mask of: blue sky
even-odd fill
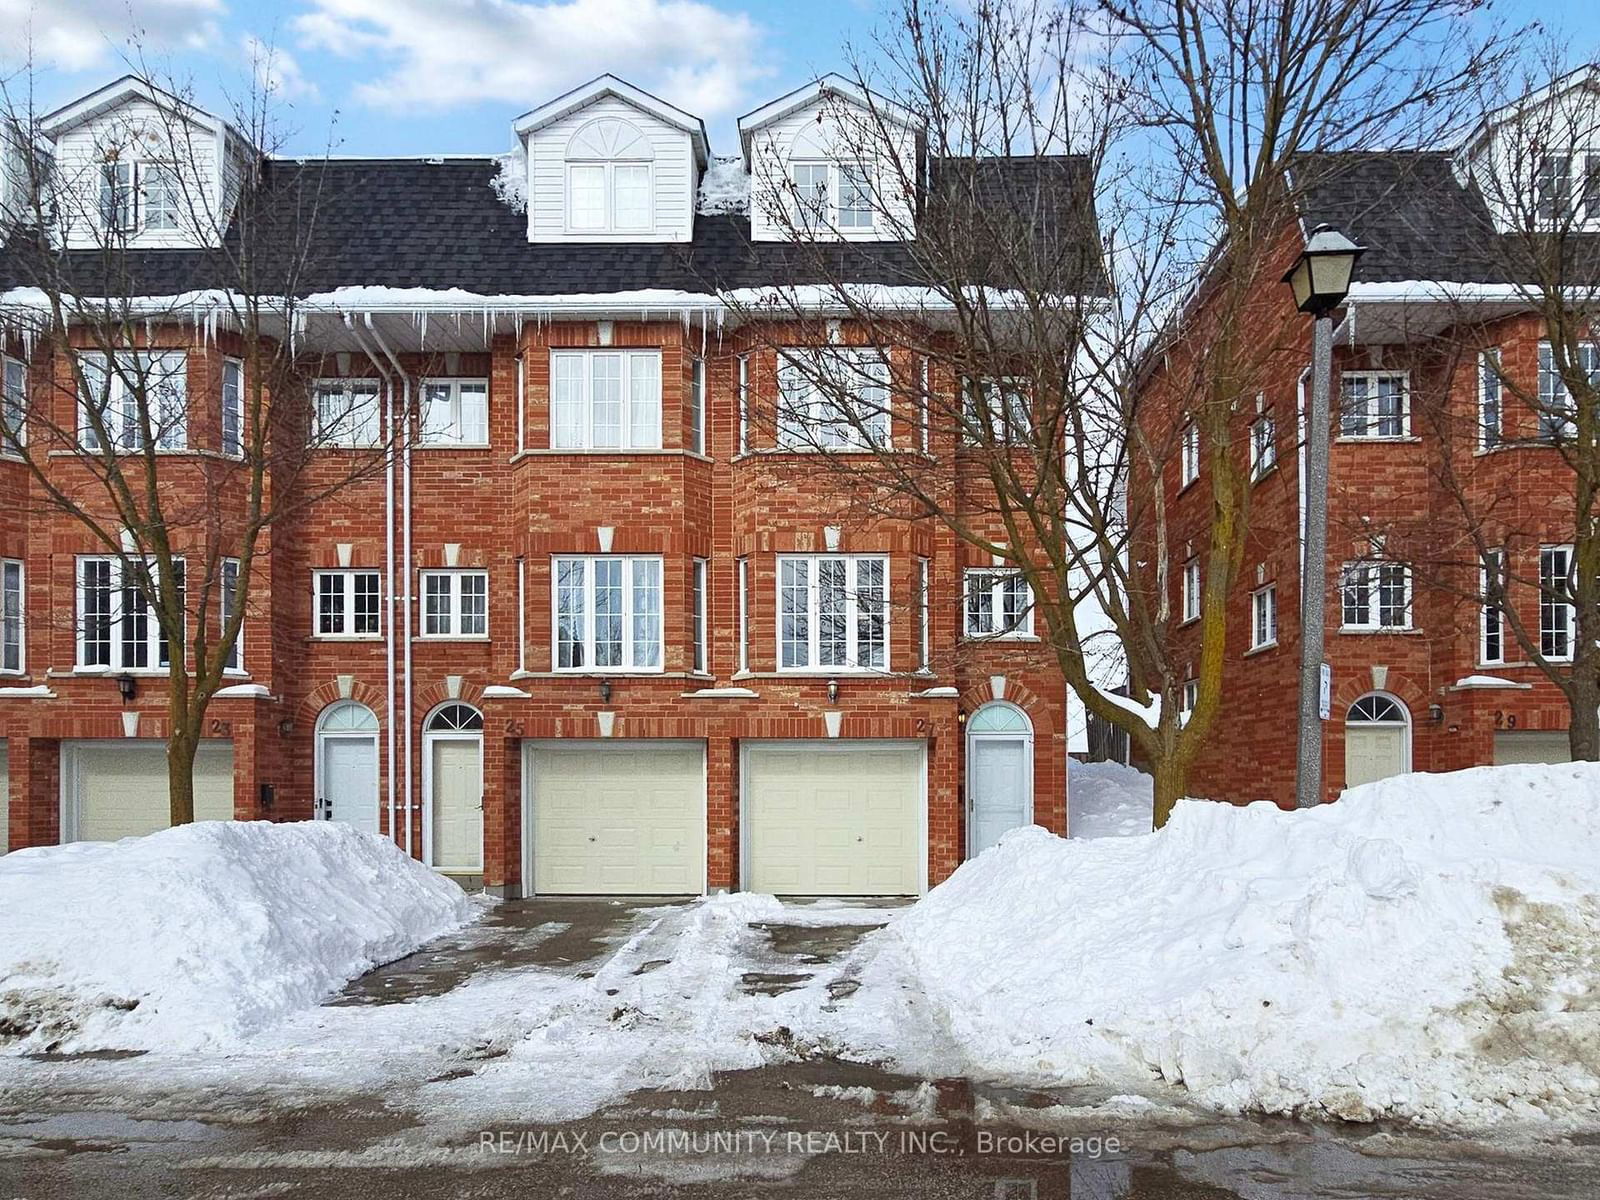
[[[869,46],[888,10],[871,0],[394,0],[0,0],[1,65],[27,32],[36,66],[37,107],[43,112],[125,72],[130,43],[136,40],[157,72],[192,81],[201,103],[226,113],[225,97],[248,91],[253,67],[269,52],[286,152],[364,154],[491,153],[508,149],[513,117],[604,71],[611,71],[706,119],[714,153],[734,154],[736,116],[844,62],[845,45]],[[1505,0],[1497,6],[1509,22],[1537,18],[1576,30],[1581,41],[1593,45],[1592,0]]]

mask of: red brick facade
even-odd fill
[[[365,703],[380,719],[380,828],[387,830],[390,724],[401,755],[411,746],[410,770],[396,770],[396,840],[422,856],[422,721],[452,697],[483,713],[484,884],[513,893],[523,887],[523,740],[600,738],[599,712],[613,712],[615,739],[692,739],[706,744],[709,888],[739,887],[739,745],[748,739],[827,738],[824,710],[843,712],[839,739],[912,739],[927,744],[927,881],[937,884],[965,857],[963,718],[1000,691],[1032,721],[1034,821],[1065,832],[1066,748],[1063,683],[1046,648],[1034,641],[973,642],[962,639],[961,568],[969,564],[955,537],[930,521],[849,521],[831,476],[806,455],[772,450],[751,423],[749,448],[741,453],[740,360],[746,356],[751,408],[770,403],[775,390],[771,333],[714,335],[707,348],[705,453],[688,450],[690,360],[702,337],[674,319],[648,322],[528,322],[518,336],[496,335],[482,353],[463,353],[449,374],[490,379],[488,449],[416,447],[410,451],[412,594],[418,569],[446,565],[446,545],[460,548],[453,564],[488,569],[488,638],[444,641],[420,636],[420,600],[413,598],[409,708],[390,711],[385,638],[335,641],[313,637],[312,570],[342,565],[383,570],[386,544],[385,480],[381,472],[272,528],[244,627],[244,676],[267,694],[214,701],[206,734],[233,742],[235,816],[295,821],[313,816],[316,722],[326,706],[346,696]],[[137,711],[139,738],[166,735],[164,676],[140,675],[136,700],[124,705],[113,678],[75,670],[75,556],[99,551],[74,520],[48,512],[22,464],[0,461],[0,556],[23,560],[27,579],[26,673],[1,679],[0,731],[9,751],[10,847],[55,843],[60,838],[62,741],[127,737],[124,714]],[[828,527],[839,527],[838,550],[888,554],[890,579],[889,671],[881,674],[780,673],[777,662],[777,554],[824,550]],[[610,675],[610,701],[602,702],[599,676],[552,670],[552,554],[600,552],[602,527],[610,530],[610,552],[663,556],[664,661],[661,672]],[[598,345],[604,336],[617,346],[659,347],[662,355],[662,447],[659,451],[582,453],[549,449],[549,348]],[[158,330],[156,338],[189,350],[190,446],[216,445],[219,359],[229,346],[190,341],[190,331]],[[692,671],[692,561],[709,561],[708,672]],[[929,561],[929,670],[919,671],[918,559]],[[71,396],[62,364],[34,362],[32,396]],[[400,594],[383,598],[384,636],[404,637]],[[748,638],[741,652],[738,561],[748,563]],[[402,355],[409,375],[442,374],[439,355]],[[173,453],[172,475],[204,469],[204,453]],[[909,399],[897,408],[894,436],[909,443],[914,430]],[[956,447],[933,445],[930,470],[955,471]],[[685,693],[740,686],[755,697],[690,697]],[[349,372],[375,374],[363,355],[352,354]],[[80,468],[66,457],[50,460],[61,475]],[[829,678],[838,679],[838,703],[828,702]],[[297,485],[316,486],[316,466]]]

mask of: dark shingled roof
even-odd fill
[[[692,243],[534,244],[527,240],[525,216],[502,202],[491,188],[497,161],[487,159],[269,161],[264,165],[262,211],[270,222],[309,228],[310,236],[293,290],[302,296],[350,285],[462,290],[485,295],[553,295],[663,289],[703,292],[726,288],[847,281],[925,287],[921,265],[904,243],[795,244],[751,242],[746,214],[696,215]],[[1067,157],[1043,172],[1031,160],[998,160],[986,185],[1037,212],[1042,235],[1055,239],[1063,228],[1088,232],[1083,294],[1104,294],[1087,161]],[[202,250],[130,251],[117,272],[117,291],[161,296],[230,283],[216,253]],[[31,283],[16,244],[0,256],[0,290]],[[74,252],[80,290],[96,295],[94,275],[108,273],[100,252]],[[270,254],[296,242],[264,232],[255,240]],[[284,263],[271,267],[277,278],[291,278]],[[242,236],[236,222],[230,243]]]
[[[1308,158],[1291,174],[1297,205],[1308,229],[1326,221],[1368,248],[1357,267],[1356,278],[1362,282],[1430,281],[1490,284],[1516,282],[1517,265],[1525,253],[1495,229],[1485,199],[1474,183],[1463,184],[1452,168],[1453,153],[1437,151],[1392,151],[1325,154]],[[1590,241],[1588,235],[1570,235],[1575,243]]]

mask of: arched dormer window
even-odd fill
[[[570,232],[592,233],[649,232],[654,229],[653,174],[654,149],[640,128],[620,118],[604,117],[589,122],[577,130],[567,146],[567,221]]]

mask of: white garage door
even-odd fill
[[[1522,763],[1558,764],[1571,761],[1569,735],[1564,731],[1500,731],[1494,735],[1494,763],[1498,765]]]
[[[702,893],[705,889],[706,839],[705,753],[703,743],[528,742],[524,749],[524,799],[525,865],[533,894],[618,894],[673,895]]]
[[[8,744],[5,740],[0,740],[0,855],[9,851],[9,777]]]
[[[169,827],[169,799],[165,742],[149,740],[133,740],[122,742],[63,743],[63,771],[66,784],[62,831],[62,841],[111,840],[150,833]],[[210,740],[201,743],[195,762],[195,815],[197,820],[224,820],[233,818],[233,750],[231,742]]]
[[[748,890],[788,895],[903,895],[919,893],[922,879],[925,748],[921,742],[822,742],[748,743],[743,750],[744,887]]]

